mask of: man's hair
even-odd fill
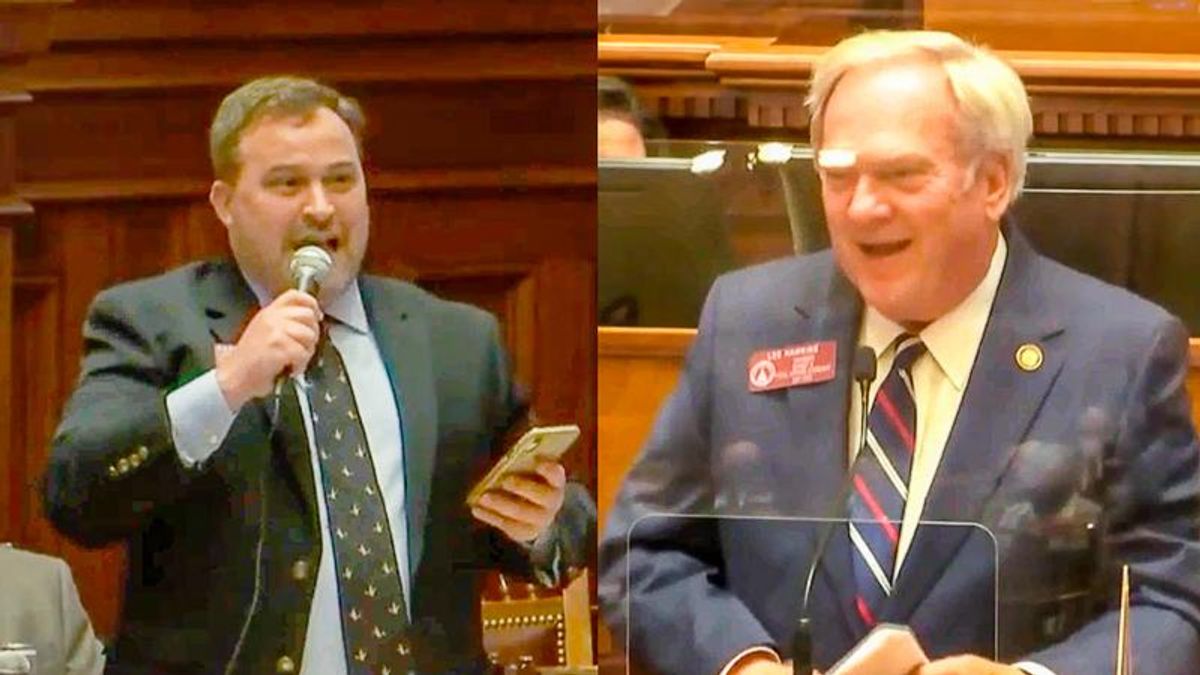
[[[931,59],[939,65],[945,74],[958,107],[960,142],[968,156],[977,157],[985,152],[1000,152],[1008,161],[1012,179],[1007,200],[1010,205],[1019,194],[1024,182],[1026,164],[1025,155],[1027,141],[1032,132],[1032,116],[1024,86],[1015,71],[987,48],[969,43],[950,33],[933,31],[869,31],[844,40],[829,50],[814,68],[810,90],[806,103],[810,112],[810,138],[813,149],[820,149],[824,112],[832,93],[843,76],[854,69],[916,58]]]
[[[618,119],[630,123],[642,134],[643,138],[662,138],[666,136],[661,123],[642,106],[632,87],[623,79],[611,76],[597,76],[597,109],[599,119]]]
[[[341,94],[334,89],[310,79],[291,76],[274,76],[253,80],[241,86],[225,97],[215,113],[209,132],[210,157],[215,177],[231,182],[235,181],[240,170],[238,147],[243,134],[255,122],[269,116],[309,116],[320,108],[328,108],[338,115],[349,127],[361,152],[361,139],[366,120],[356,100]]]

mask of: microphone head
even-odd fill
[[[316,290],[332,269],[333,263],[331,255],[322,247],[315,245],[305,245],[296,250],[292,255],[289,265],[289,270],[294,286],[301,291],[315,294]]]
[[[852,368],[854,380],[858,382],[870,382],[875,379],[877,371],[877,357],[875,352],[871,347],[863,345],[858,347],[855,351]]]

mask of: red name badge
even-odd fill
[[[748,359],[748,387],[750,392],[755,393],[823,382],[833,379],[835,375],[836,341],[820,341],[756,351]]]

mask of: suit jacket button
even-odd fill
[[[136,453],[139,458],[144,462],[149,456],[149,449],[145,446],[139,446]]]
[[[122,457],[117,463],[117,470],[119,474],[124,474],[128,472],[131,468],[128,458]]]
[[[305,581],[309,575],[309,564],[307,560],[301,558],[294,561],[291,569],[292,577],[297,582]]]
[[[130,466],[132,468],[137,468],[142,462],[142,458],[138,454],[134,453],[128,457]]]
[[[295,665],[293,661],[290,657],[285,655],[279,658],[276,663],[276,672],[282,674],[289,674],[295,672]]]

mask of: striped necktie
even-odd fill
[[[388,518],[362,423],[341,355],[325,333],[308,376],[311,385],[308,391],[330,529],[333,558],[338,585],[341,620],[349,675],[403,675],[413,667],[405,600]]]
[[[853,488],[848,499],[849,533],[853,550],[852,558],[856,585],[855,612],[868,630],[874,626],[885,601],[891,595],[895,560],[914,453],[917,416],[911,374],[912,365],[926,350],[918,337],[906,334],[897,338],[892,368],[878,389],[868,416],[866,447],[853,463]]]

